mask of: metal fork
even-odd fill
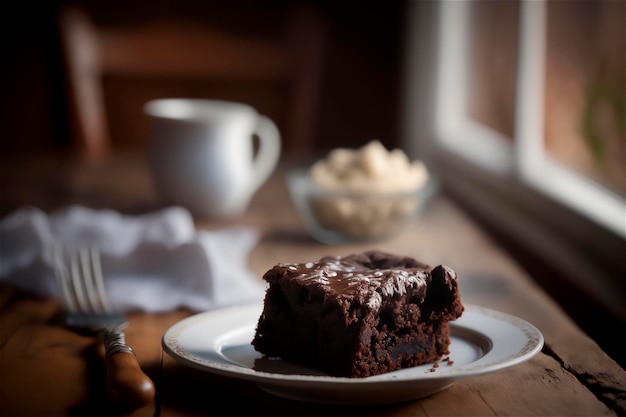
[[[62,294],[62,299],[66,313],[66,324],[70,327],[93,332],[103,338],[106,354],[106,367],[105,392],[109,400],[120,406],[135,409],[143,406],[154,400],[155,390],[152,380],[141,370],[133,350],[126,344],[123,330],[129,325],[124,315],[112,312],[106,293],[103,280],[100,257],[98,247],[91,245],[71,245],[56,243],[52,248],[55,275]]]

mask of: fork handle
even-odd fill
[[[136,409],[144,406],[153,401],[155,394],[155,388],[153,382],[142,370],[133,351],[125,342],[125,337],[123,332],[119,331],[111,331],[106,334],[105,338],[106,360],[106,367],[105,392],[109,400],[120,406],[127,408]]]

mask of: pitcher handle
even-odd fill
[[[259,114],[257,125],[254,132],[259,139],[259,148],[253,164],[251,185],[253,190],[258,189],[269,177],[277,165],[281,151],[281,139],[279,130],[273,121],[269,118]]]

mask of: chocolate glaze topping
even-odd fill
[[[265,275],[266,282],[278,282],[288,279],[298,280],[302,286],[313,286],[332,296],[341,296],[349,298],[361,298],[365,304],[373,308],[379,307],[382,296],[389,296],[395,294],[404,294],[409,287],[421,287],[425,289],[432,279],[431,273],[432,268],[428,265],[407,257],[394,256],[378,251],[372,251],[357,255],[352,255],[342,258],[338,256],[332,257],[325,257],[315,262],[299,263],[282,263],[277,265]],[[443,269],[443,274],[446,281],[450,279],[449,269]]]

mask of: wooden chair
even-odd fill
[[[210,27],[190,19],[172,18],[147,21],[132,25],[98,26],[79,6],[69,5],[61,9],[58,18],[58,26],[66,76],[68,107],[72,140],[80,153],[92,159],[104,158],[112,149],[111,133],[105,102],[103,79],[107,74],[126,75],[137,79],[144,77],[154,79],[175,77],[212,80],[218,83],[257,82],[280,83],[287,86],[286,110],[283,127],[279,124],[283,139],[283,147],[295,153],[303,153],[313,147],[324,53],[325,33],[317,16],[306,9],[297,9],[290,16],[281,39],[265,39],[245,36]]]

